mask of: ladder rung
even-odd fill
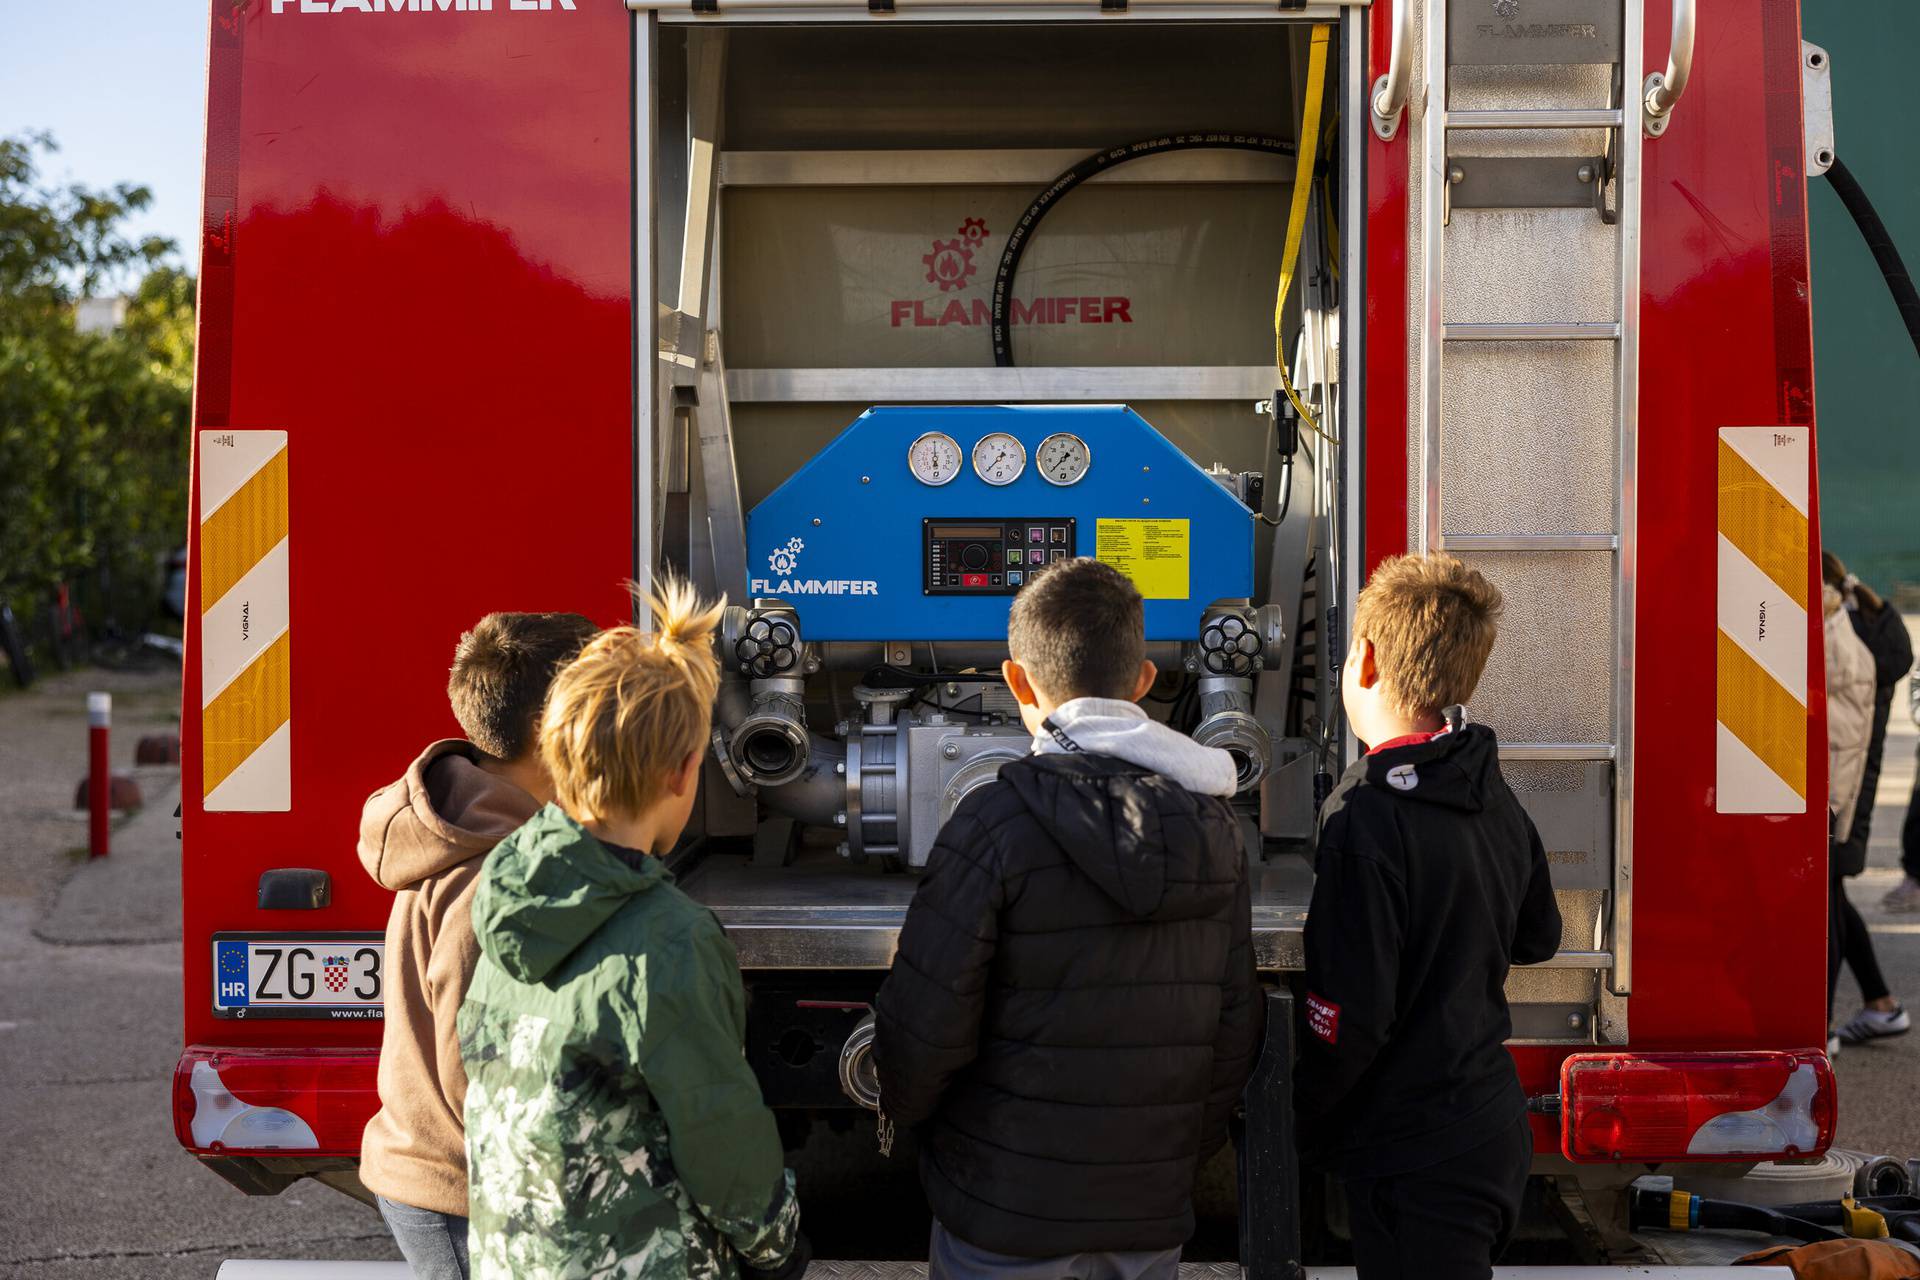
[[[1608,760],[1615,758],[1616,750],[1613,743],[1501,742],[1498,755],[1504,760],[1527,761],[1575,761]]]
[[[1618,549],[1618,537],[1613,534],[1490,534],[1482,535],[1452,534],[1443,536],[1441,549],[1454,552],[1539,552],[1562,551],[1610,551]]]
[[[1614,128],[1622,125],[1622,111],[1616,108],[1598,109],[1514,109],[1449,111],[1445,113],[1444,126],[1448,129],[1475,130],[1498,129],[1553,129],[1560,130]]]
[[[1549,341],[1616,340],[1621,336],[1621,325],[1617,322],[1565,322],[1561,323],[1447,323],[1442,326],[1442,338],[1451,341]]]
[[[1564,969],[1610,969],[1613,965],[1613,954],[1609,951],[1598,950],[1590,951],[1572,951],[1562,950],[1548,960],[1529,967]]]

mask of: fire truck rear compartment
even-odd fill
[[[1244,600],[1189,599],[1180,629],[1149,628],[1150,654],[1167,675],[1148,704],[1154,714],[1234,752],[1250,784],[1238,801],[1255,856],[1255,931],[1261,968],[1277,976],[1301,968],[1316,790],[1341,771],[1337,629],[1360,572],[1354,527],[1358,431],[1341,396],[1357,357],[1354,156],[1367,113],[1338,27],[1328,61],[1314,186],[1279,344],[1314,424],[1276,423],[1274,306],[1297,171],[1292,157],[1242,146],[1195,146],[1115,164],[1032,218],[1035,198],[1088,156],[1147,140],[1203,135],[1299,141],[1311,26],[1275,21],[1220,24],[661,27],[660,286],[683,359],[662,365],[662,558],[735,601],[722,651],[728,665],[700,818],[707,838],[683,863],[682,884],[726,923],[756,995],[749,1049],[777,1106],[846,1106],[833,1065],[857,1018],[827,1017],[807,992],[857,1006],[879,986],[931,836],[961,797],[1026,747],[1009,693],[994,679],[1004,643],[938,630],[920,599],[883,595],[887,622],[854,636],[843,625],[862,575],[838,570],[827,549],[843,519],[876,540],[920,538],[924,519],[981,515],[959,499],[974,475],[935,488],[905,481],[907,436],[856,425],[872,407],[1128,405],[1152,431],[1241,502],[1254,579]],[[1613,862],[1610,763],[1535,750],[1505,766],[1546,839],[1567,926],[1560,958],[1512,978],[1515,1041],[1578,1046],[1624,1035],[1624,1019],[1600,1016]],[[1609,726],[1514,699],[1538,657],[1507,639],[1487,683],[1502,734],[1537,740],[1605,739]],[[1237,683],[1209,677],[1206,627],[1230,616],[1252,633],[1260,664]],[[994,368],[994,279],[1015,228],[1027,239],[1007,300],[1012,366]],[[711,205],[702,199],[699,147],[682,163],[681,135],[715,140]],[[1487,559],[1495,579],[1539,578],[1527,556]],[[1096,442],[1089,476],[1062,498],[1092,490],[1112,452]],[[821,456],[869,444],[838,479]],[[1536,622],[1516,594],[1517,635]],[[890,506],[896,477],[917,507]],[[1236,550],[1218,543],[1193,548],[1195,560]],[[1084,519],[1077,553],[1096,550]],[[1298,434],[1290,468],[1279,446]]]
[[[867,1135],[863,1033],[932,833],[959,798],[1024,748],[991,630],[890,590],[879,624],[846,629],[868,577],[834,565],[836,525],[931,556],[928,523],[999,517],[1001,568],[1016,508],[1097,553],[1109,505],[1116,448],[1096,437],[1088,478],[1056,489],[1032,474],[1046,416],[1124,404],[1128,447],[1166,447],[1171,488],[1134,491],[1144,511],[1243,504],[1244,535],[1195,543],[1190,558],[1245,557],[1245,596],[1188,590],[1185,624],[1150,622],[1150,655],[1167,673],[1152,711],[1232,751],[1244,772],[1259,964],[1280,992],[1301,967],[1315,793],[1346,761],[1334,678],[1366,556],[1443,547],[1487,570],[1509,598],[1503,637],[1470,712],[1502,734],[1505,773],[1542,830],[1567,927],[1557,959],[1512,976],[1514,1059],[1539,1108],[1536,1169],[1599,1192],[1644,1169],[1647,1132],[1684,1111],[1688,1140],[1799,1103],[1819,1025],[1817,815],[1722,815],[1702,745],[1715,729],[1698,639],[1712,637],[1713,431],[1728,422],[1804,427],[1810,388],[1786,340],[1805,327],[1804,225],[1791,193],[1793,59],[1769,51],[1785,22],[1723,24],[1674,134],[1647,147],[1646,287],[1641,282],[1642,75],[1660,64],[1640,6],[1580,3],[1611,62],[1500,64],[1465,4],[1125,5],[817,9],[722,0],[717,13],[582,6],[537,47],[441,42],[426,13],[392,69],[290,22],[215,23],[214,119],[205,289],[202,434],[252,422],[291,429],[298,503],[394,421],[365,407],[469,368],[422,324],[403,371],[364,359],[315,397],[257,342],[220,356],[222,300],[258,335],[376,296],[396,257],[339,252],[325,290],[275,264],[319,260],[351,197],[369,206],[350,245],[393,244],[436,280],[538,277],[552,312],[522,380],[421,410],[419,437],[436,468],[531,421],[578,433],[543,472],[534,453],[466,457],[460,483],[573,493],[576,471],[595,481],[545,559],[448,587],[368,676],[409,746],[437,714],[441,642],[483,610],[539,599],[586,609],[621,577],[677,566],[730,597],[727,685],[683,883],[728,925],[753,992],[747,1050],[790,1136],[814,1114]],[[222,931],[318,936],[254,907],[255,875],[270,864],[329,866],[336,897],[321,925],[375,935],[387,896],[363,880],[335,836],[362,795],[363,705],[311,644],[300,675],[298,810],[263,815],[187,801],[187,1041],[173,1095],[180,1142],[257,1191],[346,1168],[374,1100],[375,1023],[260,1007],[232,1020],[217,1005]],[[1015,405],[1028,469],[987,509],[964,431],[954,483],[906,488],[907,446],[883,415]],[[301,609],[339,609],[355,523],[302,506]],[[415,110],[415,66],[456,61],[480,93],[519,93],[513,125]],[[1313,22],[1333,22],[1313,193],[1297,225],[1292,210]],[[1092,157],[1202,134],[1285,144],[1152,150],[1043,201]],[[401,129],[409,152],[403,183],[382,175],[356,133]],[[1398,121],[1370,119],[1370,95],[1392,49],[1410,107]],[[1635,469],[1641,378],[1658,416],[1659,465]],[[1276,424],[1276,346],[1313,424]],[[1269,1049],[1249,1104],[1286,1098],[1286,1053]],[[1632,884],[1636,754],[1643,873],[1636,987]],[[1275,343],[1273,304],[1291,224],[1302,242]],[[1653,728],[1634,735],[1635,636],[1658,637],[1638,684]],[[636,394],[633,556],[627,556],[628,388]],[[1563,1089],[1562,1060],[1584,1046],[1603,1049],[1581,1087]],[[1657,573],[1633,576],[1640,526],[1663,547]],[[639,363],[622,360],[630,250]],[[838,443],[864,464],[809,486]],[[1016,230],[1026,253],[1001,295],[994,284]],[[1689,238],[1702,214],[1722,233],[1704,255]],[[571,220],[521,195],[565,191]],[[380,533],[408,526],[390,501]]]

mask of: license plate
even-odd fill
[[[217,1016],[228,1018],[313,1018],[350,1020],[383,1018],[384,937],[378,934],[344,933],[281,934],[225,933],[213,937],[213,1009]]]

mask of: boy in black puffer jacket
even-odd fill
[[[1152,721],[1135,703],[1157,674],[1144,654],[1142,597],[1123,575],[1096,560],[1074,559],[1046,570],[1013,600],[1005,677],[1035,738],[1033,755],[1002,767],[998,782],[969,794],[942,830],[902,931],[897,958],[877,1001],[876,1061],[885,1116],[918,1134],[922,1179],[935,1216],[931,1278],[1171,1280],[1194,1224],[1192,1197],[1197,1167],[1225,1142],[1228,1117],[1254,1067],[1265,1019],[1252,956],[1246,856],[1228,803],[1237,783],[1232,758]]]
[[[1540,837],[1501,775],[1494,732],[1465,720],[1461,706],[1474,691],[1493,645],[1503,601],[1492,584],[1451,556],[1427,554],[1384,561],[1359,597],[1343,679],[1343,700],[1352,730],[1371,750],[1349,768],[1323,810],[1316,880],[1306,927],[1306,1032],[1296,1074],[1296,1108],[1304,1153],[1342,1178],[1349,1209],[1355,1260],[1361,1280],[1485,1280],[1516,1224],[1534,1150],[1524,1096],[1505,1042],[1511,1029],[1504,988],[1510,965],[1543,962],[1558,950],[1562,926]]]

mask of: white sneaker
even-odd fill
[[[1848,1023],[1839,1029],[1835,1036],[1844,1043],[1858,1045],[1875,1039],[1898,1036],[1910,1031],[1911,1021],[1905,1009],[1897,1006],[1891,1013],[1864,1008]]]
[[[1920,881],[1908,876],[1903,878],[1902,882],[1884,896],[1881,903],[1883,909],[1893,913],[1911,913],[1920,912]]]
[[[1830,1035],[1827,1041],[1826,1053],[1830,1060],[1838,1056],[1841,1046],[1841,1041],[1838,1035]]]

